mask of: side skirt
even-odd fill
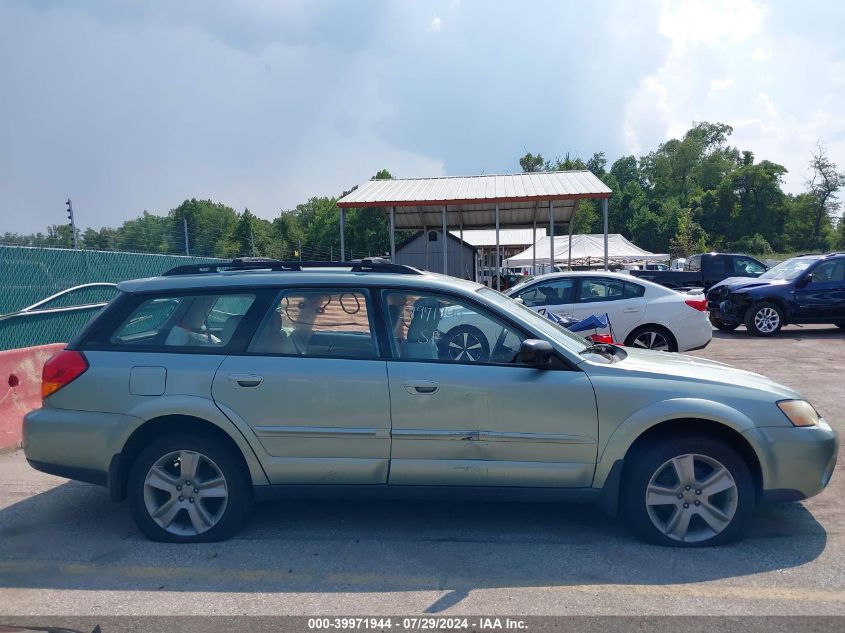
[[[462,486],[430,486],[377,484],[379,485],[262,485],[253,487],[255,499],[259,501],[282,499],[430,499],[438,500],[465,499],[491,501],[560,502],[600,504],[601,489],[589,488],[572,488],[568,489],[546,488]]]

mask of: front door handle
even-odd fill
[[[623,313],[635,313],[639,311],[639,308],[625,308],[623,311]]]
[[[434,381],[424,380],[405,380],[403,383],[405,390],[412,395],[428,395],[433,394],[439,390],[439,383]]]
[[[263,377],[258,375],[250,374],[232,374],[227,377],[231,385],[236,388],[258,388],[263,382]]]

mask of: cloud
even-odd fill
[[[31,231],[64,221],[64,199],[71,197],[81,225],[117,225],[146,209],[162,214],[188,196],[210,197],[268,218],[314,195],[335,195],[386,168],[399,177],[514,172],[526,150],[552,158],[569,152],[584,157],[603,150],[611,162],[626,152],[643,154],[702,120],[728,122],[736,128],[731,143],[788,167],[788,186],[800,189],[815,140],[825,140],[831,159],[845,167],[845,59],[839,29],[845,10],[832,3],[811,13],[784,3],[743,0],[729,3],[610,0],[602,5],[439,0],[423,3],[320,1],[212,0],[169,3],[147,0],[130,3],[68,1],[35,3],[11,0],[0,3],[0,196],[5,205],[0,231]]]
[[[826,141],[830,158],[845,168],[845,116],[836,104],[842,101],[845,79],[843,47],[812,29],[795,28],[804,20],[800,7],[777,3],[743,0],[736,2],[663,2],[656,30],[672,44],[657,68],[640,80],[637,89],[626,97],[624,140],[628,150],[635,153],[682,134],[695,121],[719,121],[735,127],[730,142],[741,149],[751,149],[758,160],[767,159],[786,166],[785,188],[793,192],[801,191],[808,173],[807,164],[818,138]],[[820,14],[816,19],[827,24],[833,17]],[[824,13],[840,10],[830,6]]]
[[[724,91],[728,89],[735,84],[733,79],[724,79],[720,80],[714,79],[710,81],[710,89],[713,91]]]

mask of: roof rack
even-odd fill
[[[174,276],[217,273],[228,271],[268,270],[279,271],[300,271],[307,268],[351,268],[351,272],[384,272],[398,274],[423,274],[418,270],[411,267],[392,263],[382,258],[366,258],[347,262],[283,260],[255,257],[243,257],[226,261],[178,266],[167,271],[162,276]]]

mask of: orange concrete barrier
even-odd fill
[[[0,352],[0,449],[18,445],[21,440],[23,416],[30,411],[41,406],[41,374],[44,363],[55,353],[64,348],[65,343],[59,343]]]

